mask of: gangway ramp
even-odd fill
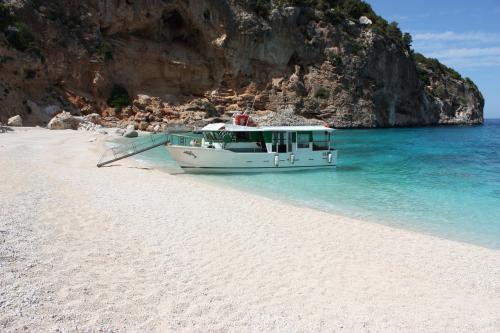
[[[161,134],[155,134],[149,135],[134,142],[120,145],[121,146],[114,147],[107,150],[103,153],[98,163],[97,162],[97,167],[101,167],[107,165],[116,161],[121,160],[133,156],[160,146],[165,145],[169,142],[169,135],[165,133]]]

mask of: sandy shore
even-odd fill
[[[98,169],[95,165],[106,136],[87,132],[18,129],[0,135],[0,332],[22,331],[185,332],[332,332],[336,331],[490,332],[500,332],[500,252],[470,245],[354,220],[284,203],[199,181],[195,176],[173,175],[137,167],[133,161],[116,162],[116,166]]]

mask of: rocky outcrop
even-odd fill
[[[425,87],[425,102],[427,107],[432,111],[431,113],[439,115],[436,123],[443,124],[478,124],[483,122],[483,114],[484,100],[479,90],[471,80],[462,78],[459,73],[441,64],[436,59],[427,59],[421,55],[417,54],[416,58],[417,62],[417,70],[422,83]]]
[[[21,114],[28,124],[46,124],[54,114],[63,109],[75,115],[99,112],[104,126],[125,126],[132,123],[139,130],[157,131],[183,124],[202,125],[217,119],[226,119],[235,111],[250,107],[256,110],[256,117],[268,123],[309,121],[325,122],[336,127],[376,127],[482,123],[483,97],[472,81],[456,76],[446,67],[431,66],[413,53],[408,35],[402,35],[396,24],[389,24],[360,1],[308,1],[309,7],[291,6],[292,2],[213,0],[201,0],[194,4],[179,0],[93,1],[55,0],[23,1],[8,1],[0,7],[0,66],[0,122],[15,114]]]
[[[23,126],[23,124],[22,119],[20,115],[16,115],[8,119],[7,124],[9,126]]]
[[[69,112],[64,111],[62,112],[51,119],[47,126],[49,130],[61,130],[70,129],[77,130],[81,122],[81,118],[72,116]]]

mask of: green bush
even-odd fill
[[[444,65],[443,66],[445,67],[445,71],[449,74],[455,79],[460,80],[462,79],[461,75],[455,70],[452,68],[448,67]]]
[[[208,117],[215,117],[219,115],[219,114],[215,106],[211,103],[207,101],[200,100],[199,103],[200,107],[205,111]]]
[[[386,34],[387,36],[395,41],[403,40],[402,39],[403,37],[400,29],[397,22],[392,22],[387,26],[386,30]]]
[[[265,17],[265,18],[269,16],[269,13],[271,9],[271,1],[269,0],[250,0],[249,2],[249,6],[258,16]]]
[[[6,62],[14,60],[14,58],[10,56],[0,56],[0,64],[5,64]]]
[[[34,37],[28,27],[24,23],[20,22],[16,22],[12,25],[15,29],[11,29],[6,32],[6,37],[10,44],[16,49],[23,52],[29,49],[34,47],[33,42],[34,44]]]
[[[374,20],[372,19],[373,24],[372,25],[374,31],[385,36],[387,28],[389,24],[385,19],[381,17],[376,17],[378,18]]]
[[[322,87],[321,87],[317,89],[314,94],[314,97],[324,99],[326,99],[330,96],[329,91]]]
[[[115,108],[116,109],[120,109],[131,104],[132,100],[129,95],[127,90],[122,86],[117,84],[115,84],[112,89],[110,96],[107,101],[108,105]]]
[[[351,18],[357,21],[360,17],[365,15],[366,16],[372,14],[374,14],[372,7],[370,5],[363,1],[357,0],[346,0],[342,5],[342,7],[345,13]],[[336,2],[338,1],[333,1]]]
[[[477,90],[479,90],[475,83],[468,77],[466,77],[465,80],[470,86]]]
[[[325,14],[327,21],[335,25],[339,24],[345,21],[346,17],[341,11],[341,10],[337,8],[334,8],[326,10]]]
[[[425,67],[431,69],[434,73],[439,74],[447,74],[451,76],[453,78],[458,80],[462,80],[462,78],[460,74],[456,71],[454,69],[450,68],[445,65],[440,63],[437,59],[433,58],[427,58],[421,54],[419,53],[414,53],[413,56],[416,63],[420,63],[421,64]]]
[[[329,56],[329,60],[332,64],[337,65],[341,65],[342,63],[342,59],[341,55],[337,54],[333,54]]]
[[[403,36],[403,42],[406,47],[410,50],[412,45],[413,41],[411,34],[407,33],[404,33]]]
[[[351,52],[354,54],[359,55],[364,49],[364,47],[362,45],[357,43],[354,43],[350,45],[351,47]]]
[[[112,48],[110,44],[106,42],[101,42],[97,47],[96,49],[99,54],[102,55],[105,61],[109,61],[113,59],[113,57]]]
[[[342,14],[343,17],[347,17],[356,20],[358,20],[360,16],[364,15],[369,16],[369,15],[374,16],[375,14],[373,10],[369,4],[364,1],[358,0],[289,0],[279,0],[274,2],[274,6],[278,8],[281,7],[293,6],[300,7],[310,7],[319,9],[325,11],[333,9]]]
[[[426,71],[420,70],[417,69],[417,73],[420,81],[421,81],[424,86],[428,86],[431,85],[430,77],[428,73]]]
[[[13,24],[14,22],[14,17],[12,14],[10,7],[4,4],[0,4],[0,31],[4,31],[8,26]]]
[[[444,97],[444,96],[447,92],[445,86],[441,84],[439,85],[433,89],[434,95],[438,97]]]

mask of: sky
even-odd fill
[[[480,0],[474,1],[462,0],[365,0],[372,5],[375,12],[389,21],[397,21],[403,32],[409,32],[413,37],[413,48],[428,57],[436,58],[446,65],[455,69],[464,77],[470,77],[480,89],[485,99],[485,107],[484,114],[485,118],[500,118],[500,0]]]

